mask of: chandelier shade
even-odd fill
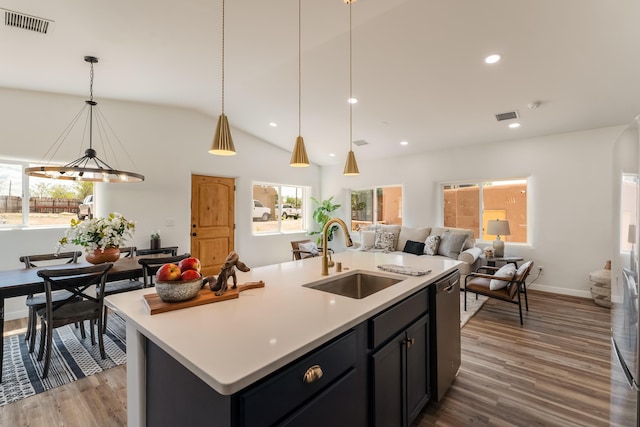
[[[93,84],[94,72],[93,65],[98,62],[98,58],[91,56],[85,56],[84,60],[90,64],[90,100],[85,101],[85,106],[75,117],[71,123],[49,149],[46,155],[51,152],[53,153],[48,165],[28,167],[24,170],[27,175],[41,178],[80,181],[103,182],[139,182],[144,181],[144,176],[138,173],[125,171],[111,166],[105,161],[99,158],[96,151],[93,147],[93,141],[94,121],[103,147],[108,145],[115,158],[115,153],[108,139],[109,130],[115,136],[126,155],[130,158],[124,147],[115,134],[103,115],[97,107],[97,103],[93,99]],[[85,110],[87,115],[89,146],[85,151],[83,156],[62,166],[52,165],[53,157],[69,135],[77,121]]]

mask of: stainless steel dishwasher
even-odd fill
[[[457,375],[461,361],[460,314],[460,274],[457,270],[432,284],[435,298],[430,298],[431,302],[430,310],[432,314],[431,331],[432,335],[431,342],[436,344],[431,349],[432,371],[432,399],[439,402]]]

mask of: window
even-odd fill
[[[510,235],[501,237],[503,241],[523,243],[527,242],[527,179],[518,179],[510,180],[448,184],[443,184],[443,214],[445,227],[464,228],[473,230],[475,238],[487,241],[495,240],[495,236],[486,234],[487,221],[499,219],[509,221]]]
[[[26,163],[10,162],[0,162],[0,225],[9,226],[68,225],[71,218],[77,217],[79,205],[85,196],[93,193],[93,182],[66,182],[26,176],[24,172],[24,168],[32,165]]]
[[[351,227],[352,231],[357,231],[362,227],[373,224],[385,224],[402,225],[402,186],[390,186],[388,187],[379,187],[370,189],[356,190],[351,190]]]
[[[299,186],[283,185],[261,184],[257,183],[253,185],[253,199],[252,230],[254,234],[301,232],[306,231],[306,188]]]

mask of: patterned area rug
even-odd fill
[[[460,328],[462,328],[480,309],[483,305],[488,299],[486,296],[478,295],[478,299],[476,301],[476,295],[471,293],[467,293],[467,311],[464,310],[464,292],[460,292]]]
[[[125,363],[126,359],[125,332],[125,323],[118,315],[110,314],[108,320],[107,333],[104,337],[104,345],[107,358],[102,361],[96,336],[96,344],[92,346],[87,322],[85,340],[81,338],[80,330],[71,325],[54,329],[50,370],[47,379],[41,378],[44,361],[37,361],[37,356],[40,334],[38,330],[34,352],[30,354],[23,334],[4,337],[4,346],[3,377],[0,385],[0,406],[22,399],[97,373]]]

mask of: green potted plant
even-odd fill
[[[317,242],[318,246],[320,246],[322,242],[322,231],[327,223],[332,217],[331,213],[339,208],[342,205],[333,203],[333,195],[330,198],[321,202],[311,196],[311,199],[317,206],[313,213],[313,219],[320,227],[320,231],[311,231],[308,235],[318,235]],[[328,241],[331,241],[333,237],[333,232],[338,228],[337,225],[333,225],[328,231],[327,237]]]

